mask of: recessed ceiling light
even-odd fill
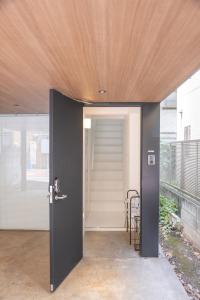
[[[106,92],[107,91],[102,89],[98,91],[100,94],[105,94]]]

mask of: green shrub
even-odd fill
[[[176,213],[177,211],[177,205],[174,200],[169,199],[161,195],[160,196],[160,222],[162,226],[167,228],[170,229],[170,214],[172,213]]]

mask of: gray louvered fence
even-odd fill
[[[173,142],[169,144],[161,144],[160,159],[160,163],[161,193],[170,199],[174,199],[178,205],[178,213],[181,218],[185,234],[192,240],[196,247],[200,247],[200,140],[190,140],[192,141]]]
[[[173,142],[169,144],[161,144],[160,161],[160,177],[162,182],[165,182],[181,190],[194,196],[200,200],[200,140],[191,140],[189,141]]]

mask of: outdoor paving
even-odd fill
[[[156,300],[185,300],[189,299],[171,266],[163,255],[158,258],[140,258],[136,252],[131,252],[126,239],[126,233],[107,233],[95,232],[86,234],[85,243],[85,256],[77,266],[54,293],[49,293],[49,277],[48,232],[3,231],[0,231],[0,300],[8,299],[12,300],[38,300],[53,299],[62,300],[66,299],[71,300]]]

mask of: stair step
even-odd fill
[[[124,119],[107,119],[103,118],[105,119],[96,119],[95,123],[96,121],[96,124],[100,125],[98,124],[104,124],[108,125],[113,124],[122,124],[124,123]]]
[[[101,180],[103,181],[98,182],[100,181],[92,181],[91,184],[91,190],[96,191],[96,190],[105,191],[103,190],[108,191],[112,190],[117,191],[123,191],[123,182],[121,181],[114,180],[106,181]]]
[[[120,124],[115,124],[117,125],[113,124],[108,125],[104,124],[106,125],[102,124],[100,125],[101,124],[96,125],[95,130],[96,131],[118,131],[118,132],[123,130],[123,126]]]
[[[97,145],[110,145],[108,146],[112,145],[110,146],[114,145],[112,146],[117,145],[122,145],[123,142],[121,138],[113,138],[115,139],[107,138],[95,138],[94,144]]]
[[[121,153],[123,152],[123,148],[121,144],[120,146],[118,145],[95,145],[94,150],[95,153],[102,153],[100,154],[109,153],[113,153],[113,154],[117,153]]]
[[[122,138],[123,136],[122,137],[122,132],[120,131],[98,131],[95,133],[95,137],[98,138]]]
[[[104,154],[100,153],[98,153],[96,154],[95,152],[94,159],[97,162],[122,162],[123,158],[123,157],[122,153],[102,153]]]
[[[86,220],[86,227],[103,228],[112,228],[110,227],[118,228],[116,227],[120,228],[124,227],[125,221],[125,217],[124,212],[123,210],[115,211],[101,211],[97,210],[99,211],[89,211]]]
[[[91,197],[90,195],[91,202],[96,201],[102,202],[103,201],[111,201],[115,202],[120,201],[123,203],[124,203],[124,200],[125,196],[123,192],[124,191],[91,191]]]
[[[109,170],[92,170],[91,175],[91,180],[95,181],[96,180],[101,180],[99,181],[105,180],[109,180],[107,181],[114,180],[119,180],[119,181],[123,180],[123,172],[121,171],[115,170],[114,172]]]
[[[101,201],[103,202],[97,201],[91,201],[88,208],[89,208],[90,211],[103,211],[108,212],[119,211],[123,213],[125,217],[124,208],[124,203],[121,201],[116,201],[114,204],[113,201]]]
[[[97,170],[114,170],[112,171],[119,170],[123,170],[123,166],[122,162],[98,162],[94,161],[94,169]]]

